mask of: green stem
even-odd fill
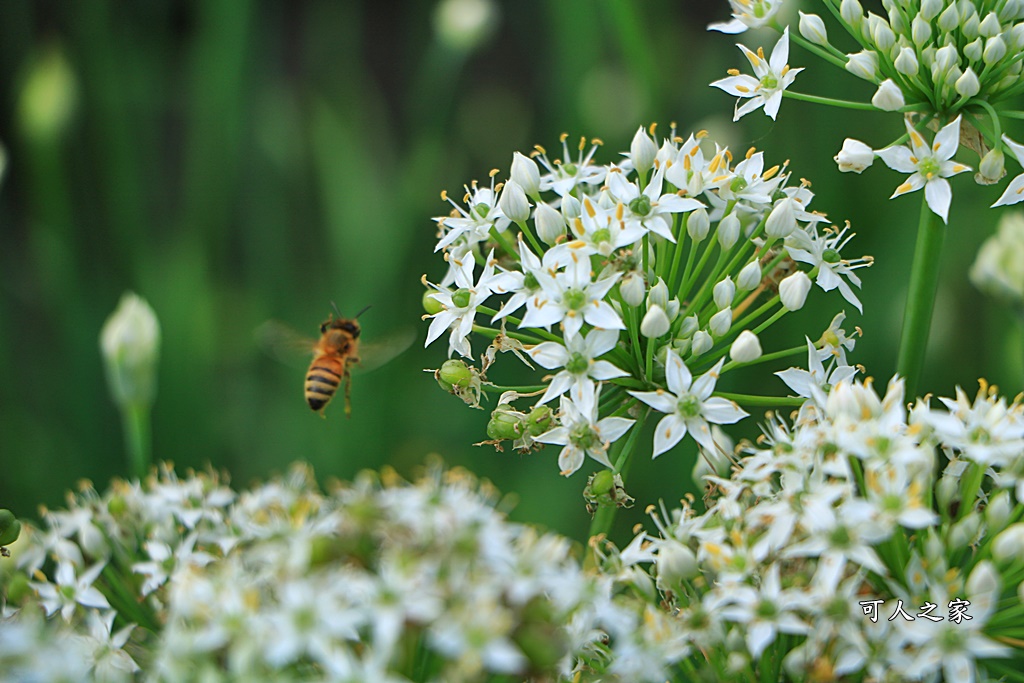
[[[898,356],[897,372],[906,379],[906,397],[912,400],[917,394],[917,388],[924,361],[940,268],[940,258],[946,227],[931,210],[927,203],[927,199],[923,197],[917,237]]]
[[[638,437],[650,412],[649,407],[640,416],[632,427],[626,440],[614,463],[614,473],[621,475],[624,484],[628,465]],[[605,535],[609,532],[618,508],[614,505],[600,506],[593,517],[588,537],[593,538],[599,535]]]
[[[764,396],[732,393],[720,392],[715,392],[714,395],[734,402],[741,405],[774,407],[781,406],[790,406],[799,407],[808,399],[801,397],[792,397]]]
[[[877,112],[881,110],[869,103],[848,101],[796,92],[787,90],[783,92],[783,96],[789,98],[819,104],[850,109]]]
[[[133,477],[140,479],[146,475],[151,461],[150,442],[150,423],[149,406],[141,403],[131,403],[122,407],[122,417],[126,449],[129,459],[130,472]]]

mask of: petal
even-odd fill
[[[579,469],[583,465],[584,456],[583,452],[575,446],[567,445],[561,450],[558,460],[558,464],[560,468],[560,473],[564,476],[569,476]]]
[[[563,371],[553,377],[544,394],[538,402],[538,404],[543,404],[565,393],[574,382],[573,376],[568,372]]]
[[[426,347],[438,338],[446,331],[457,316],[450,311],[446,310],[435,314],[432,319],[424,346]]]
[[[901,173],[916,173],[916,166],[911,159],[913,155],[910,149],[904,146],[900,145],[882,149],[876,151],[876,155],[890,168]]]
[[[956,152],[958,147],[960,138],[961,116],[958,116],[955,120],[943,127],[936,135],[933,142],[932,147],[933,152],[936,158],[943,160],[951,159]]]
[[[610,417],[600,420],[596,425],[599,433],[602,440],[606,442],[614,442],[624,435],[635,422],[633,419],[618,417]]]
[[[782,90],[777,90],[765,99],[764,110],[765,114],[773,120],[776,119],[782,100]]]
[[[739,421],[748,416],[748,414],[732,401],[719,397],[714,397],[703,402],[701,410],[702,416],[710,422],[717,424],[732,424]]]
[[[674,413],[676,409],[677,397],[662,390],[652,392],[646,392],[628,391],[628,393],[656,410],[663,413]]]
[[[717,31],[728,34],[737,34],[745,32],[748,27],[740,19],[734,19],[727,22],[715,22],[708,25],[707,30],[712,31]]]
[[[774,73],[780,73],[786,65],[788,61],[789,49],[789,42],[788,25],[784,30],[783,34],[779,39],[773,48],[769,61],[769,65]]]
[[[535,346],[528,350],[528,355],[540,365],[547,369],[552,369],[562,367],[568,362],[570,356],[566,347],[559,343],[555,342],[544,342]]]
[[[926,183],[925,188],[925,192],[926,200],[928,205],[934,213],[941,217],[944,223],[948,223],[947,216],[952,197],[951,188],[949,182],[943,178],[933,178]]]
[[[630,375],[613,364],[607,361],[599,361],[592,362],[588,371],[588,375],[595,380],[606,380],[626,376]]]
[[[892,199],[907,193],[915,191],[924,186],[925,181],[922,175],[918,173],[914,173],[902,184],[897,187],[890,199]]]
[[[1000,206],[1016,204],[1024,199],[1024,172],[1011,180],[1005,191],[992,207],[993,208]]]
[[[686,425],[692,437],[707,451],[714,452],[716,449],[708,424],[703,418],[690,418],[686,420]]]
[[[692,376],[688,368],[679,356],[674,350],[670,350],[667,355],[666,362],[666,378],[669,390],[678,397],[685,392],[689,391],[692,383]]]
[[[596,328],[611,329],[625,329],[625,326],[613,308],[606,301],[593,301],[583,309],[583,314],[585,321]]]
[[[673,413],[662,418],[659,422],[655,430],[654,443],[654,449],[652,455],[652,459],[676,445],[687,434],[687,429],[686,425],[680,417]]]
[[[734,118],[733,121],[737,121],[748,113],[754,111],[764,105],[765,101],[763,95],[756,95],[741,106],[740,106],[738,101],[734,114]]]
[[[537,441],[544,443],[558,445],[565,445],[569,443],[570,435],[568,427],[557,427],[533,438]]]
[[[1003,142],[1010,148],[1013,154],[1022,165],[1024,165],[1024,146],[1015,142],[1005,134],[1002,137]]]
[[[696,380],[690,388],[690,392],[698,397],[699,400],[703,401],[709,397],[712,393],[719,377],[725,358],[721,358],[713,367]]]
[[[748,98],[756,95],[759,84],[758,80],[746,74],[728,77],[710,83],[710,86],[718,88],[733,96]]]
[[[599,329],[595,329],[588,334],[584,342],[584,352],[590,358],[597,358],[614,349],[619,339],[619,333],[613,330]]]

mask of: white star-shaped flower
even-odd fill
[[[930,146],[908,120],[906,124],[911,146],[894,146],[880,150],[876,153],[890,168],[899,172],[911,174],[904,183],[897,187],[891,198],[924,188],[927,204],[931,210],[946,222],[952,197],[951,188],[947,178],[971,169],[967,166],[951,160],[959,146],[961,116],[945,126],[935,135],[934,141]]]
[[[734,115],[734,121],[763,106],[766,115],[775,120],[782,101],[782,94],[793,81],[802,68],[791,69],[788,64],[789,38],[787,28],[773,49],[770,58],[766,59],[762,47],[755,53],[741,44],[736,45],[741,49],[753,68],[755,76],[741,74],[736,70],[730,70],[730,76],[710,84],[738,98],[750,100],[743,104],[737,103]]]
[[[708,423],[723,424],[732,424],[749,415],[734,403],[723,398],[712,396],[724,359],[720,359],[708,372],[695,380],[683,361],[674,350],[669,350],[666,361],[666,377],[668,391],[662,389],[652,392],[629,391],[631,395],[660,412],[667,414],[658,424],[655,432],[653,458],[674,447],[688,432],[704,448],[711,450],[715,448]]]
[[[535,438],[540,442],[564,446],[557,460],[563,476],[569,476],[581,467],[587,455],[609,468],[613,468],[607,454],[609,445],[625,434],[634,423],[633,419],[618,417],[608,417],[598,420],[598,406],[600,395],[600,385],[585,384],[580,392],[575,392],[575,401],[563,395],[560,399],[561,425]]]
[[[993,208],[1000,206],[1016,204],[1024,199],[1024,173],[1021,173],[1012,179],[1004,192],[992,207]],[[1017,143],[1004,134],[1002,138],[1019,162],[1024,166],[1024,146]]]
[[[728,34],[739,34],[750,28],[754,29],[763,27],[772,19],[782,6],[784,0],[729,0],[732,11],[732,20],[725,22],[716,22],[708,25],[708,30],[717,31]]]
[[[554,375],[539,403],[543,404],[563,394],[571,388],[576,387],[578,391],[582,390],[582,385],[629,375],[610,362],[596,359],[615,348],[619,338],[618,331],[595,329],[589,332],[586,337],[579,335],[567,340],[564,345],[557,342],[546,342],[536,345],[528,351],[530,357],[546,369],[563,368],[563,370]]]

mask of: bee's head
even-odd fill
[[[361,330],[355,319],[335,318],[331,318],[321,324],[320,329],[321,334],[325,334],[329,330],[335,329],[344,331],[354,338],[358,338]]]

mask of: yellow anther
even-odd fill
[[[750,159],[756,152],[756,147],[752,147],[747,150],[745,157],[746,159]]]
[[[448,197],[447,190],[442,190],[440,194],[442,201],[448,201]]]

